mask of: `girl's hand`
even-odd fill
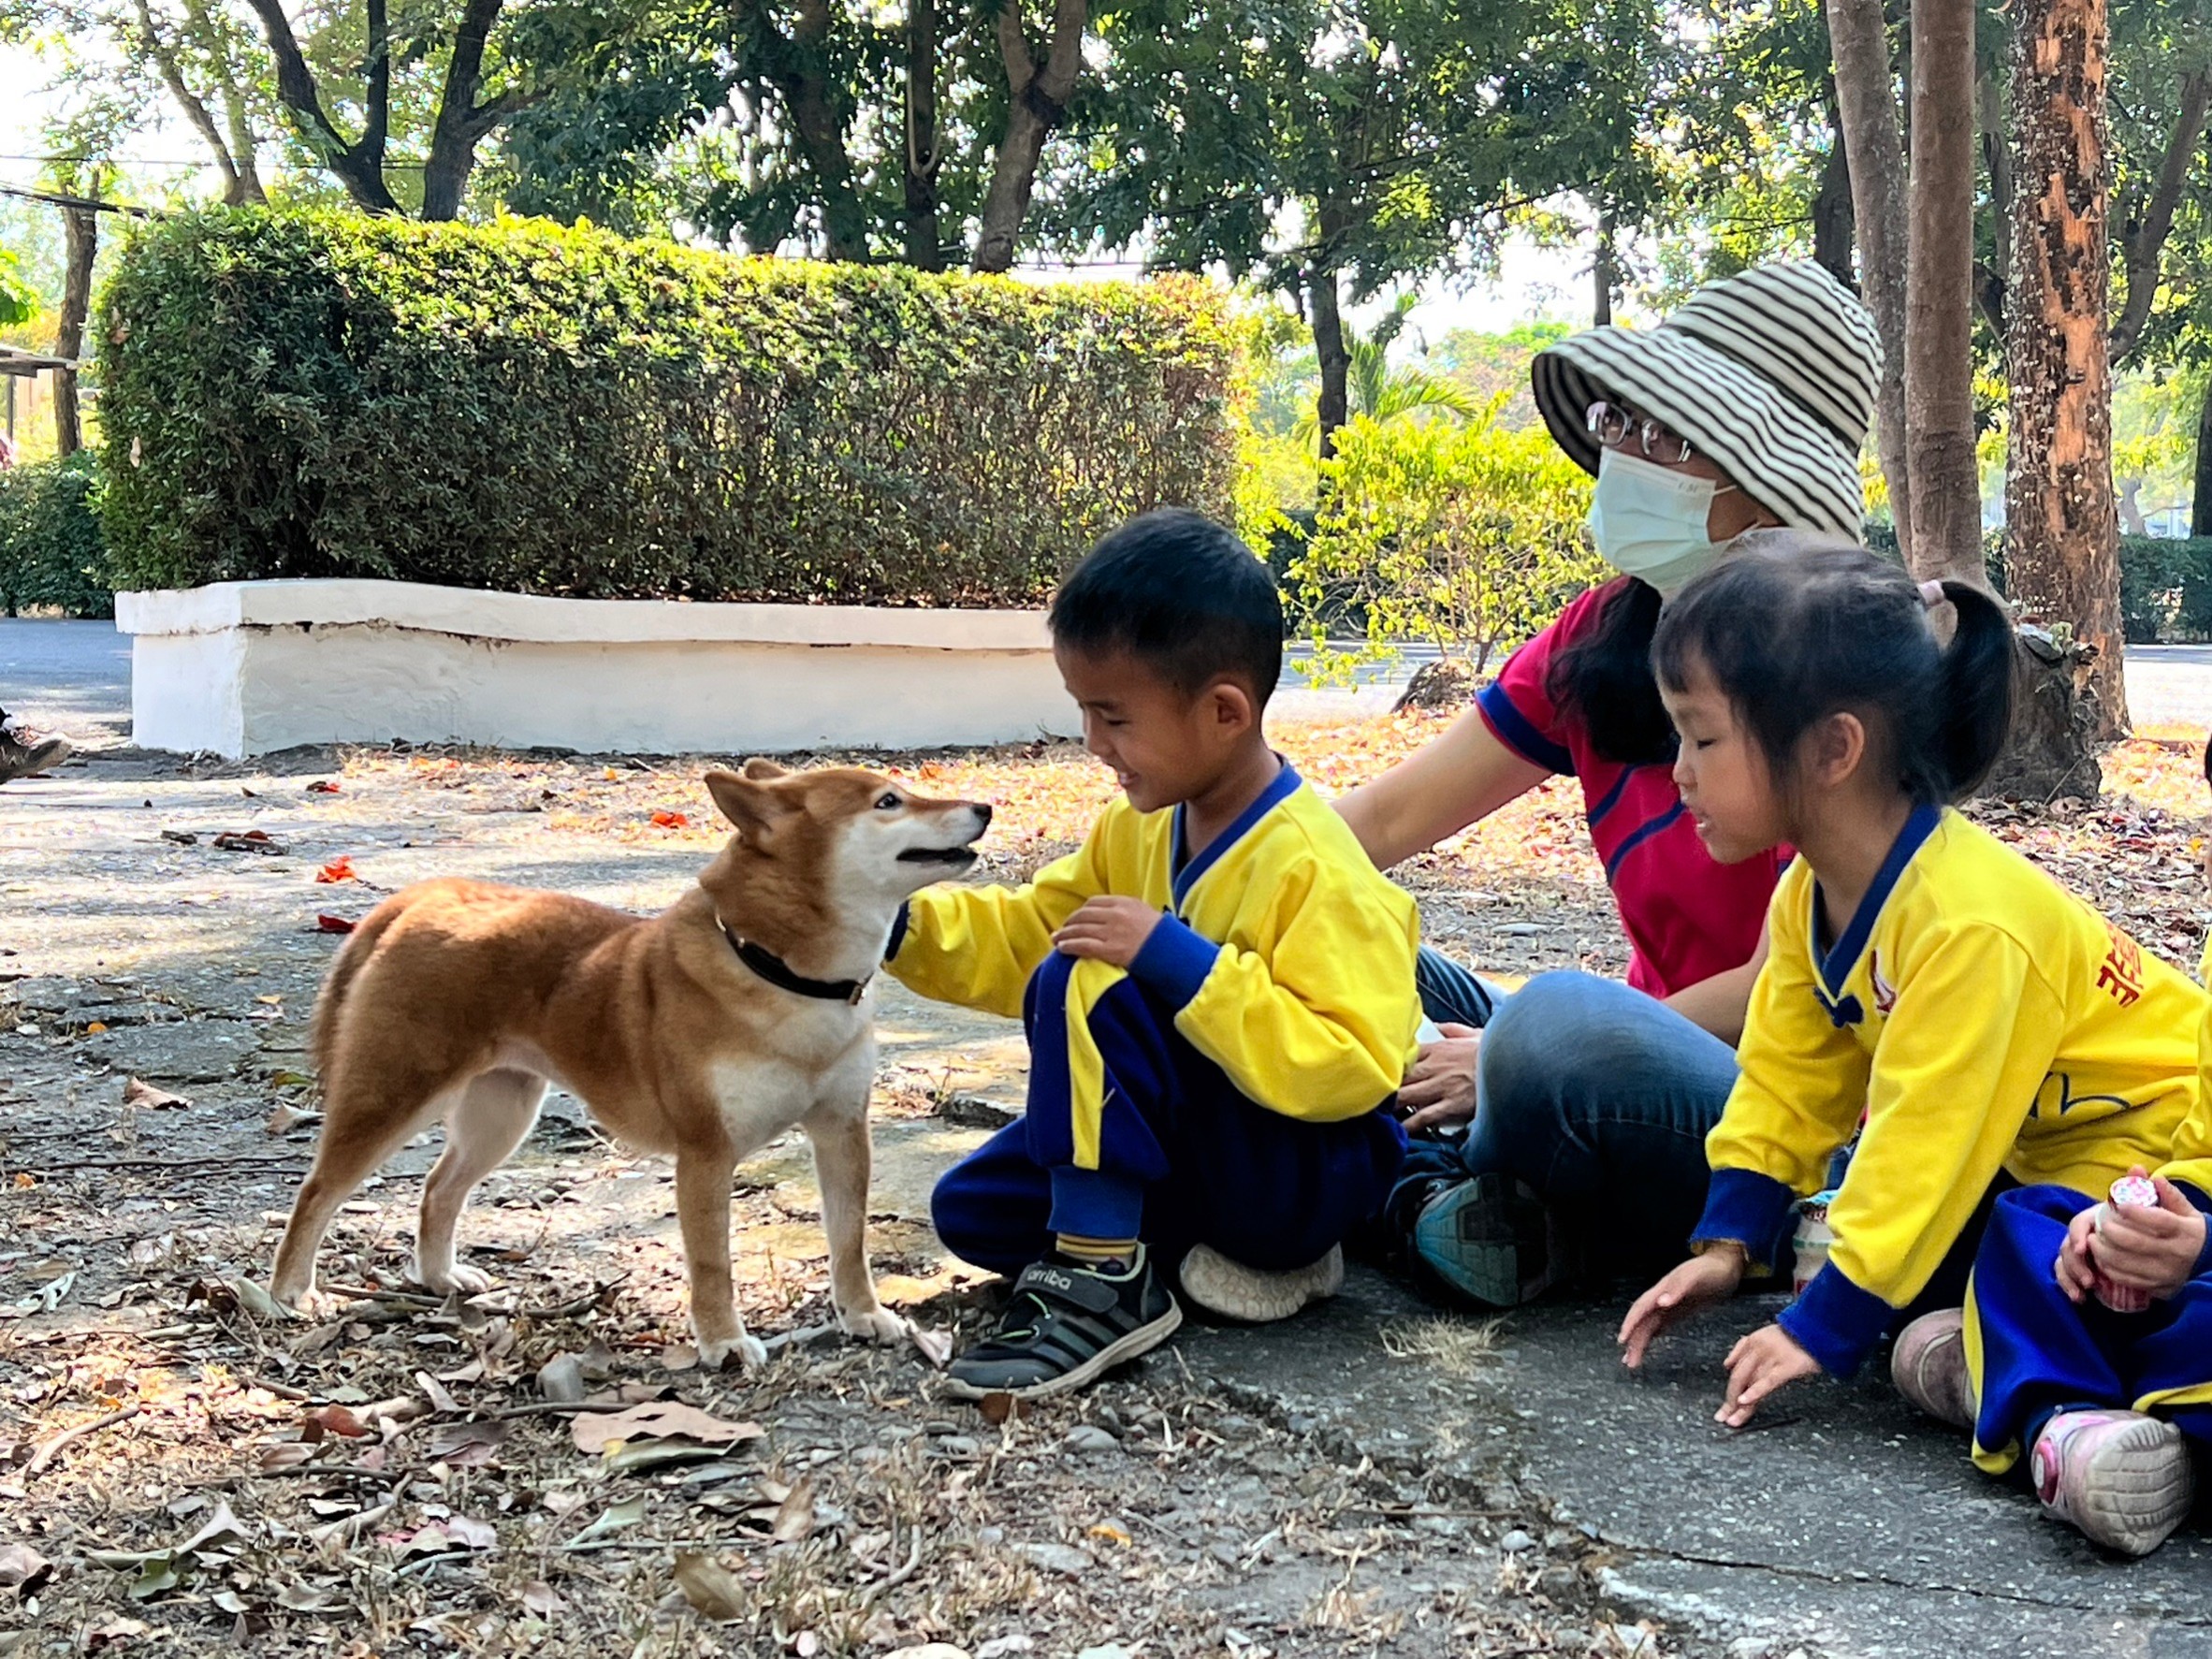
[[[1724,1404],[1716,1414],[1716,1420],[1731,1428],[1741,1428],[1750,1422],[1760,1402],[1788,1383],[1821,1373],[1821,1365],[1779,1325],[1771,1324],[1740,1340],[1727,1358],[1728,1383]]]
[[[2189,1281],[2206,1243],[2206,1219],[2169,1181],[2157,1177],[2158,1208],[2106,1205],[2100,1226],[2093,1227],[2085,1246],[2095,1270],[2116,1285],[2150,1293],[2159,1299],[2170,1298]],[[2147,1171],[2139,1165],[2131,1172],[2141,1177]]]
[[[1706,1305],[1732,1295],[1743,1278],[1748,1259],[1742,1245],[1724,1243],[1683,1262],[1637,1300],[1624,1319],[1616,1340],[1624,1348],[1623,1363],[1632,1370],[1639,1368],[1652,1341],[1666,1329]]]
[[[1127,970],[1165,915],[1142,900],[1121,895],[1102,895],[1087,899],[1052,937],[1055,949],[1061,953],[1074,957],[1100,959]]]
[[[2088,1242],[2095,1230],[2096,1206],[2092,1204],[2079,1211],[2071,1221],[2065,1240],[2054,1265],[2054,1276],[2059,1286],[2071,1302],[2078,1305],[2095,1291],[2098,1274],[2096,1266],[2088,1252]]]
[[[1480,1034],[1477,1028],[1447,1022],[1436,1026],[1445,1040],[1424,1045],[1407,1071],[1398,1095],[1398,1105],[1405,1114],[1404,1126],[1410,1133],[1443,1124],[1464,1122],[1475,1114],[1477,1097],[1476,1083]]]

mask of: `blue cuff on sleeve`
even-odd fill
[[[2186,1181],[2172,1182],[2176,1188],[2194,1208],[2206,1216],[2207,1226],[2205,1242],[2191,1272],[2192,1278],[2212,1274],[2212,1197]]]
[[[1475,702],[1499,738],[1522,757],[1561,776],[1575,775],[1574,758],[1568,749],[1546,737],[1512,701],[1501,683],[1495,680],[1479,691]]]
[[[904,943],[910,925],[910,904],[902,902],[895,915],[882,958],[886,964],[895,958]]]
[[[1797,1196],[1787,1186],[1764,1173],[1739,1169],[1720,1169],[1712,1171],[1705,1210],[1692,1236],[1692,1243],[1731,1241],[1743,1244],[1753,1266],[1771,1270],[1783,1264],[1791,1230],[1791,1211]]]
[[[1834,1377],[1847,1380],[1880,1340],[1899,1310],[1854,1283],[1831,1261],[1821,1269],[1797,1301],[1780,1314],[1777,1323]]]
[[[1166,997],[1178,1011],[1195,997],[1218,960],[1220,947],[1171,914],[1164,914],[1129,967],[1131,975],[1146,987]]]

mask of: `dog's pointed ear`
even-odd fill
[[[747,776],[720,769],[710,770],[704,776],[706,788],[719,811],[741,833],[756,838],[799,809],[767,780],[755,780],[749,766]],[[780,769],[774,769],[772,776],[782,776]]]
[[[745,762],[741,769],[743,778],[757,781],[763,781],[787,776],[788,769],[770,760],[757,756]]]

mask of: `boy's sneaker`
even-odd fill
[[[53,734],[42,737],[12,722],[0,710],[0,784],[57,767],[73,750],[68,739]]]
[[[1548,1207],[1528,1186],[1504,1173],[1493,1171],[1446,1186],[1427,1200],[1414,1222],[1412,1240],[1417,1261],[1450,1288],[1490,1307],[1513,1307],[1531,1300],[1568,1274],[1569,1264],[1564,1238]]]
[[[1181,1263],[1179,1276],[1184,1292],[1197,1304],[1216,1315],[1249,1323],[1275,1322],[1291,1317],[1311,1302],[1335,1296],[1342,1288],[1345,1275],[1343,1248],[1334,1245],[1319,1259],[1302,1268],[1281,1272],[1261,1271],[1238,1262],[1201,1244],[1193,1247]]]
[[[1897,1340],[1891,1358],[1892,1379],[1902,1396],[1921,1411],[1954,1427],[1972,1430],[1977,1418],[1977,1405],[1965,1355],[1962,1309],[1943,1309],[1925,1315],[1907,1325]]]
[[[1134,1263],[1121,1273],[1109,1273],[1055,1254],[1025,1269],[1014,1283],[1012,1298],[991,1336],[951,1362],[948,1378],[950,1391],[971,1399],[1001,1391],[1022,1398],[1041,1398],[1083,1388],[1111,1369],[1160,1345],[1179,1327],[1183,1310],[1153,1273],[1148,1252],[1140,1244]]]
[[[2172,1533],[2190,1508],[2194,1479],[2186,1443],[2176,1425],[2138,1413],[2105,1408],[2057,1412],[2047,1421],[2032,1448],[2031,1477],[2046,1515],[2074,1524],[2093,1542],[2135,1557],[2149,1554]]]

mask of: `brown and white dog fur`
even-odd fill
[[[694,1330],[703,1363],[765,1357],[738,1317],[733,1297],[729,1212],[735,1165],[795,1123],[810,1137],[819,1176],[836,1313],[847,1332],[888,1342],[907,1328],[878,1301],[864,1242],[871,1154],[866,1112],[875,1064],[872,984],[900,903],[915,890],[968,867],[991,813],[985,805],[917,797],[888,778],[852,767],[792,773],[756,759],[741,773],[708,771],[706,787],[736,832],[682,899],[647,920],[566,895],[448,879],[414,885],[380,904],[341,950],[314,1010],[312,1041],[323,1083],[322,1138],[276,1256],[270,1294],[295,1309],[313,1292],[316,1250],[337,1209],[399,1146],[442,1117],[447,1140],[422,1194],[415,1276],[434,1293],[478,1293],[490,1280],[456,1259],[455,1227],[471,1192],[530,1133],[549,1081],[575,1094],[621,1142],[672,1155]],[[853,1002],[808,997],[771,983],[739,959],[731,936],[755,942],[807,980],[872,982]]]

